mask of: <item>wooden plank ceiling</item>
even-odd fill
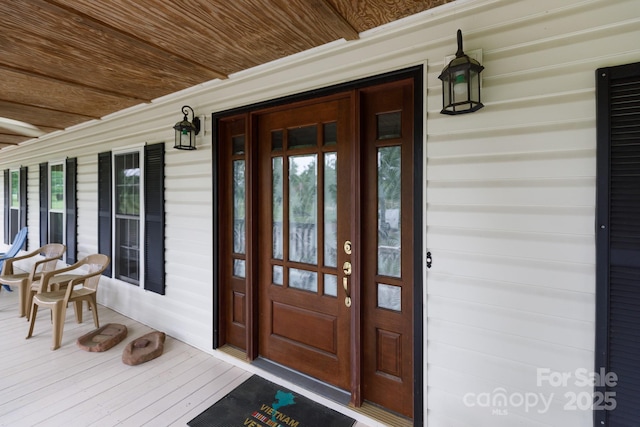
[[[223,79],[234,73],[343,38],[347,40],[357,39],[361,32],[454,0],[108,0],[7,0],[0,2],[0,125],[3,117],[29,123],[46,133],[66,128],[218,78]],[[0,127],[0,149],[32,139],[8,127]]]

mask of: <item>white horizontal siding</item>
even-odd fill
[[[425,273],[425,407],[428,426],[590,426],[591,412],[564,410],[564,390],[535,385],[538,367],[567,373],[594,365],[595,257],[594,229],[596,141],[595,136],[595,70],[599,67],[640,61],[640,7],[637,0],[460,0],[364,34],[356,42],[341,41],[197,87],[45,138],[39,144],[25,144],[18,150],[3,150],[0,169],[29,166],[29,220],[31,245],[38,239],[37,163],[67,157],[78,157],[79,256],[97,251],[97,153],[166,141],[166,296],[160,296],[114,279],[101,282],[100,303],[204,350],[211,351],[212,323],[212,214],[211,113],[420,64],[425,67],[425,247],[433,254],[433,267]],[[473,114],[453,117],[441,115],[441,86],[437,76],[445,65],[444,58],[455,51],[455,31],[462,28],[465,51],[483,49],[483,109]],[[536,392],[555,395],[550,409],[544,413],[513,407],[501,415],[492,414],[491,408],[465,405],[463,398],[469,393],[491,393],[498,388],[508,393]],[[189,104],[206,120],[195,152],[172,150],[173,124],[181,118],[180,106]],[[585,388],[568,387],[579,393]]]
[[[596,155],[595,110],[595,70],[599,67],[639,60],[640,5],[633,1],[492,2],[490,11],[452,22],[449,31],[462,28],[466,50],[483,49],[483,110],[467,116],[450,117],[439,115],[440,82],[437,77],[444,63],[429,60],[427,140],[427,246],[435,261],[427,274],[427,401],[429,426],[543,426],[583,426],[592,424],[592,411],[567,409],[568,399],[564,392],[592,392],[591,388],[575,384],[575,377],[562,388],[536,384],[538,367],[575,375],[577,369],[593,370],[595,329],[595,239],[594,235]],[[472,406],[463,399],[470,393],[494,397],[503,391],[509,397],[541,392],[554,403],[545,411],[541,405],[529,410],[512,404],[504,407]]]

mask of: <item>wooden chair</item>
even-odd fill
[[[1,284],[15,286],[19,286],[19,316],[22,317],[29,314],[31,301],[30,294],[30,287],[35,280],[39,279],[42,274],[55,270],[57,263],[66,249],[65,245],[57,243],[52,243],[43,246],[33,252],[23,255],[11,258],[5,259],[0,282]],[[16,272],[14,265],[15,262],[37,257],[42,256],[45,258],[36,261],[32,266],[30,272]]]
[[[53,338],[52,351],[60,347],[66,315],[66,309],[69,303],[73,302],[75,306],[76,321],[82,323],[82,302],[87,301],[92,311],[95,327],[99,329],[98,313],[96,299],[97,289],[102,272],[106,269],[110,261],[108,256],[101,254],[93,254],[68,267],[49,272],[42,275],[38,292],[34,295],[31,307],[30,325],[27,339],[32,336],[38,308],[42,307],[51,309],[53,326]],[[64,276],[70,279],[65,290],[48,291],[50,283],[56,282],[56,277]],[[73,279],[68,275],[69,271],[81,269],[81,273]]]

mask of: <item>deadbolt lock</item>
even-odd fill
[[[351,241],[347,240],[344,244],[344,251],[347,255],[351,255],[352,251],[352,246]]]

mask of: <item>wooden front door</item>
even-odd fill
[[[259,238],[260,244],[259,279],[259,349],[262,356],[341,388],[348,389],[350,384],[350,307],[343,302],[349,290],[349,279],[341,268],[351,260],[342,247],[351,235],[350,213],[351,163],[351,103],[349,97],[342,98],[265,113],[258,116],[259,170]],[[343,279],[347,280],[347,291],[343,286]]]
[[[221,161],[220,195],[228,204],[220,211],[221,239],[220,262],[223,316],[222,341],[246,350],[250,359],[260,356],[349,392],[354,406],[367,400],[409,417],[413,417],[414,249],[414,148],[413,79],[406,79],[233,116],[220,121]]]

